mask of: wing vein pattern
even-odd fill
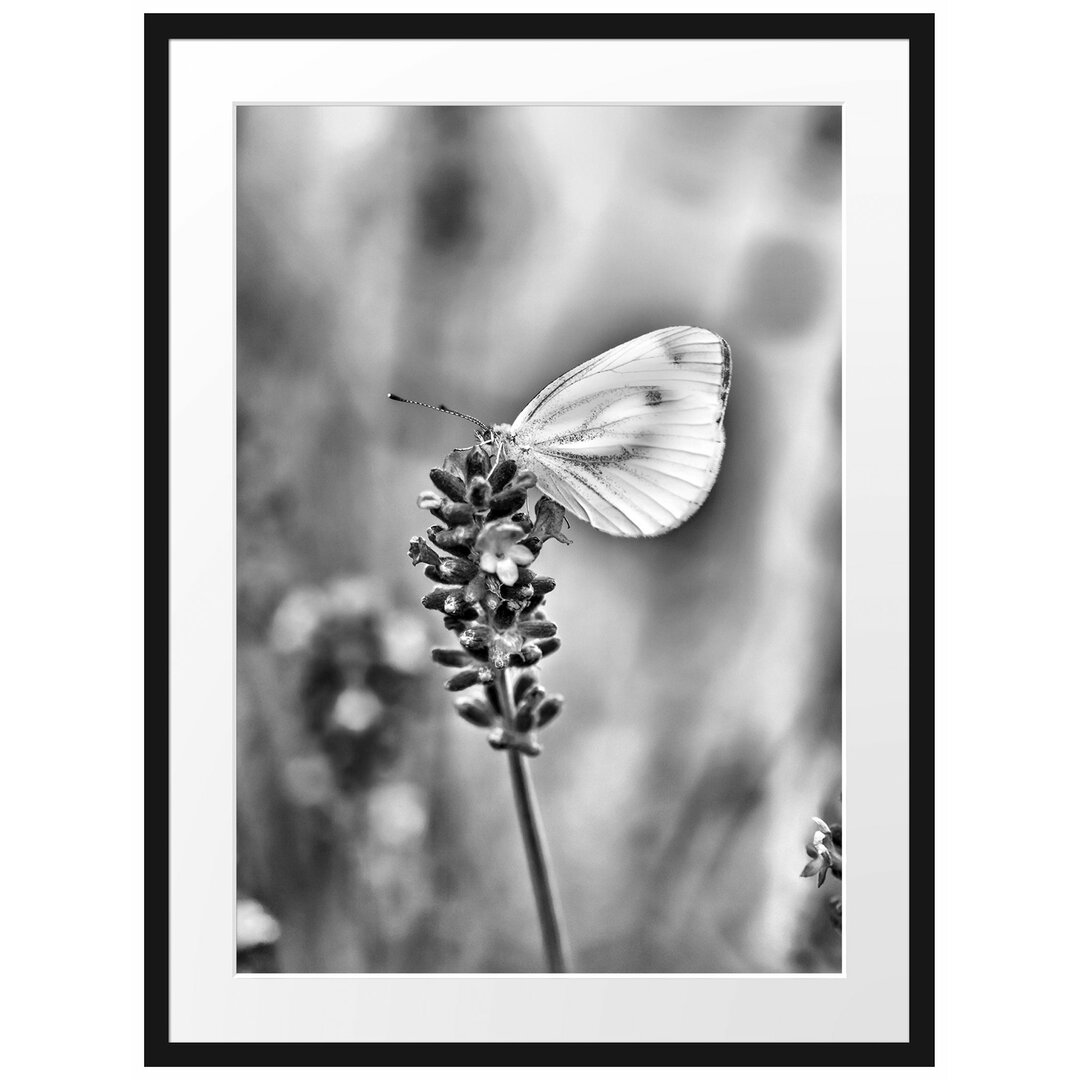
[[[682,524],[701,506],[716,480],[724,449],[723,422],[731,380],[731,354],[724,339],[703,328],[681,326],[662,329],[631,340],[576,367],[545,387],[522,411],[511,427],[516,452],[523,464],[537,474],[538,488],[602,531],[621,536],[658,536]]]

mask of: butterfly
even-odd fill
[[[723,422],[731,381],[731,351],[723,338],[703,328],[682,326],[655,330],[608,350],[563,374],[538,393],[510,424],[488,424],[441,406],[431,406],[478,423],[478,439],[493,446],[496,461],[509,456],[537,476],[537,487],[570,512],[605,533],[625,537],[660,537],[688,520],[703,503],[717,478],[725,445]]]

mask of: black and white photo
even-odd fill
[[[841,351],[842,109],[838,106],[245,106],[236,109],[238,832],[239,971],[293,973],[838,973],[842,970]],[[548,843],[520,833],[514,798],[527,786]],[[388,393],[450,411],[388,401]]]

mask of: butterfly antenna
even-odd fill
[[[486,430],[492,426],[472,416],[449,408],[444,405],[432,405],[424,402],[411,399],[406,399],[393,393],[388,393],[388,399],[395,401],[422,406],[433,410],[442,412],[462,418],[471,422]]]

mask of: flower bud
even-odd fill
[[[518,466],[516,460],[510,459],[502,462],[493,469],[488,478],[492,491],[497,493],[503,489],[517,473]]]
[[[534,621],[523,623],[520,628],[523,635],[527,639],[549,638],[554,636],[557,632],[557,628],[556,624],[546,621]]]
[[[459,588],[454,590],[445,598],[443,607],[444,613],[463,617],[465,610],[472,610],[466,598],[464,589]]]
[[[546,594],[554,590],[556,584],[553,578],[545,576],[536,576],[532,582],[534,592],[541,595]]]
[[[488,649],[492,635],[488,627],[468,627],[459,634],[459,641],[462,647],[471,652]]]
[[[454,706],[459,715],[469,722],[477,726],[487,728],[495,720],[495,715],[488,706],[485,700],[472,697],[467,698],[460,698],[454,701]]]
[[[554,720],[562,710],[565,700],[562,694],[556,694],[548,697],[537,707],[537,715],[536,728],[540,729]]]
[[[444,684],[446,689],[452,691],[457,691],[466,689],[477,684],[480,679],[481,669],[475,666],[463,669],[449,678]]]
[[[441,665],[456,668],[464,668],[473,661],[467,652],[437,647],[431,650],[432,661]]]
[[[476,476],[485,475],[488,470],[488,457],[479,447],[474,446],[467,455],[465,461],[466,477],[468,481]]]
[[[541,650],[534,644],[530,643],[523,646],[520,652],[521,659],[524,666],[532,666],[539,662],[542,656]]]
[[[533,711],[528,705],[523,703],[515,711],[513,721],[513,730],[520,733],[528,732],[535,724],[536,717]]]
[[[561,647],[561,641],[558,637],[553,637],[536,642],[537,646],[540,651],[542,656],[549,656]]]
[[[519,677],[514,687],[513,698],[515,703],[520,703],[524,698],[526,694],[536,686],[538,681],[536,676],[531,673],[526,673]]]
[[[439,565],[439,569],[447,582],[458,584],[464,584],[471,581],[476,573],[476,566],[471,561],[457,557],[443,558]]]
[[[527,495],[524,489],[510,489],[493,497],[488,507],[488,520],[506,517],[519,510],[527,502]]]
[[[429,475],[433,484],[450,499],[456,502],[465,502],[465,485],[459,477],[443,469],[433,468]]]
[[[443,506],[441,516],[450,526],[469,526],[473,521],[474,508],[467,502],[452,502],[446,501]]]
[[[421,605],[430,610],[436,610],[443,611],[449,614],[455,613],[446,606],[450,598],[456,595],[462,600],[464,595],[463,590],[457,587],[442,587],[433,590],[421,598]]]
[[[441,558],[439,566],[429,566],[425,568],[425,575],[432,580],[450,584],[464,584],[470,581],[476,573],[476,566],[468,560],[455,556]]]
[[[470,552],[468,543],[463,541],[457,529],[446,529],[434,526],[428,531],[428,539],[437,547],[456,556],[468,556]]]

